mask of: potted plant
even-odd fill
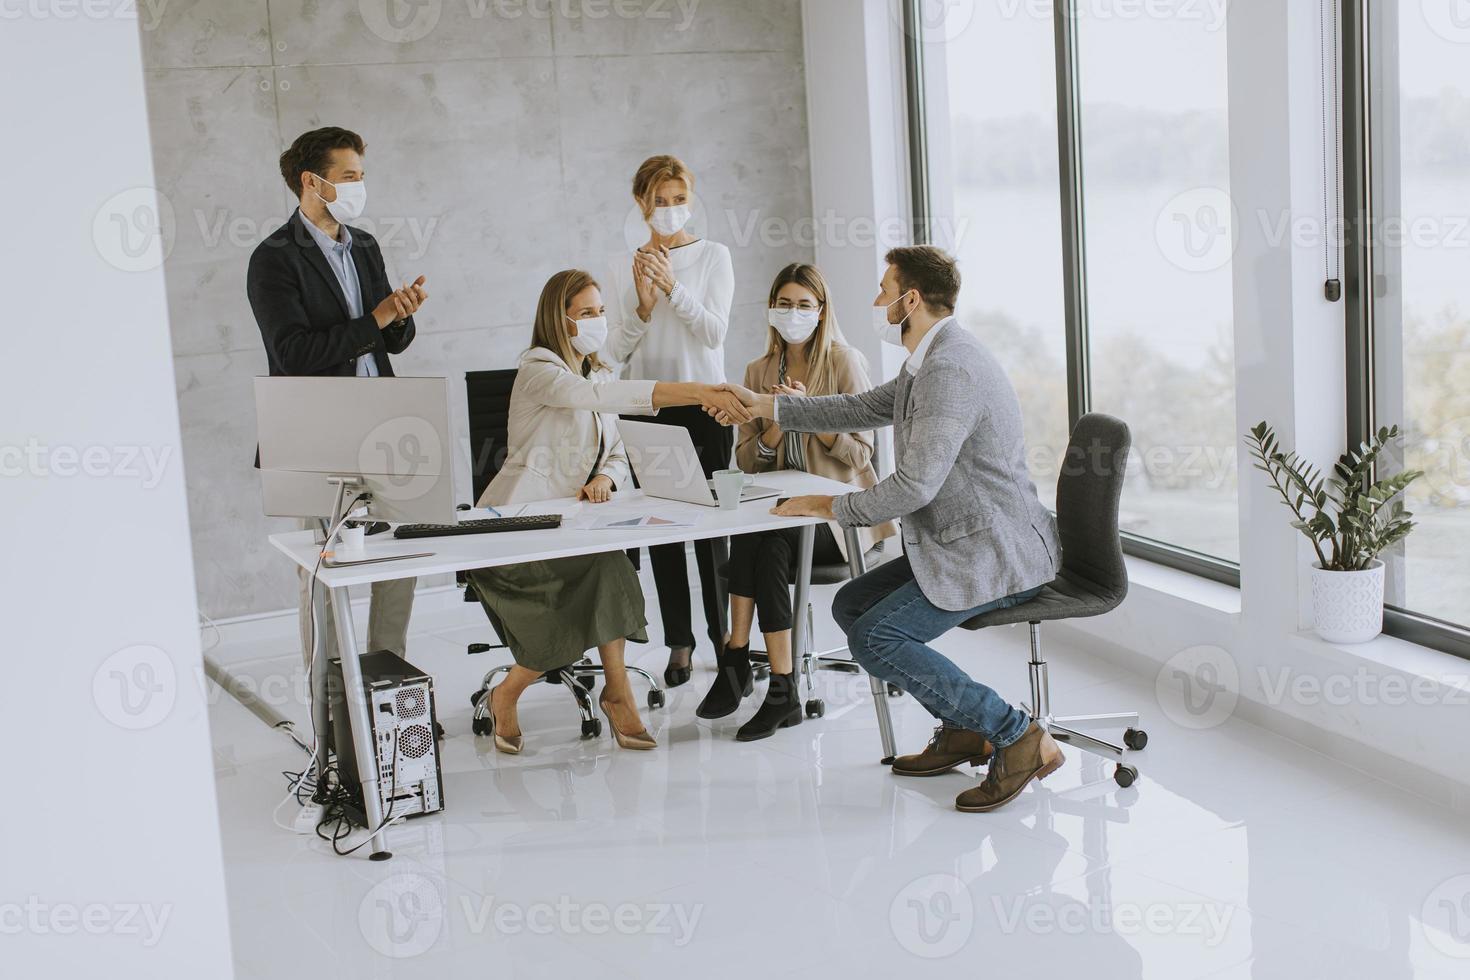
[[[1375,479],[1375,467],[1384,449],[1401,435],[1397,426],[1378,430],[1371,441],[1340,456],[1329,478],[1296,454],[1283,452],[1271,427],[1263,422],[1251,429],[1247,441],[1257,469],[1264,471],[1296,519],[1290,522],[1310,540],[1317,556],[1311,572],[1315,631],[1328,642],[1359,643],[1373,639],[1382,632],[1384,596],[1384,564],[1377,556],[1404,539],[1415,526],[1399,495],[1423,472],[1409,469],[1381,479]]]

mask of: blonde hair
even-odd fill
[[[573,347],[567,327],[571,303],[576,296],[589,287],[602,288],[589,272],[574,269],[560,272],[551,277],[542,290],[533,327],[532,348],[542,348],[557,354],[572,370],[578,370],[584,359]],[[603,370],[604,366],[597,354],[585,357],[593,372]]]
[[[683,180],[692,195],[695,185],[694,175],[679,158],[671,155],[657,155],[646,160],[638,169],[633,179],[632,192],[635,201],[640,205],[645,220],[651,218],[655,209],[655,201],[658,189],[665,183],[672,180]]]
[[[788,284],[796,284],[810,291],[816,298],[821,307],[817,328],[809,339],[801,345],[807,348],[807,390],[812,395],[838,394],[834,353],[851,351],[861,359],[861,354],[848,346],[837,322],[836,316],[828,300],[829,290],[824,276],[814,265],[794,263],[779,271],[770,290],[768,306],[775,307],[781,289]],[[779,357],[789,345],[774,327],[768,327],[767,356]]]

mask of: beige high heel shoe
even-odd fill
[[[522,753],[524,746],[524,736],[509,737],[501,735],[497,728],[493,705],[493,695],[498,686],[486,694],[486,710],[495,746],[497,750],[505,754],[518,755]]]
[[[656,740],[646,729],[638,733],[626,734],[619,730],[611,717],[601,694],[597,702],[607,721],[616,742],[621,748],[639,751],[646,751],[655,749],[659,746]]]

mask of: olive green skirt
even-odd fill
[[[532,562],[511,566],[473,570],[467,574],[481,602],[520,666],[542,673],[573,664],[595,647],[622,638],[647,643],[644,598],[638,576],[625,552],[617,552]]]

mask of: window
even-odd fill
[[[1045,502],[1053,501],[1057,467],[1072,424],[1084,411],[1104,411],[1128,421],[1136,444],[1121,512],[1129,551],[1229,582],[1238,582],[1237,444],[1235,416],[1225,23],[1214,6],[1189,2],[1099,6],[1076,0],[1010,4],[907,0],[911,118],[920,121],[915,141],[915,214],[928,215],[929,239],[956,252],[966,283],[958,316],[1002,361],[1021,396],[1032,475]]]
[[[1391,465],[1422,470],[1427,474],[1409,489],[1407,503],[1419,525],[1399,549],[1387,556],[1390,630],[1470,653],[1470,525],[1470,56],[1470,20],[1455,17],[1455,4],[1365,3],[1349,3],[1345,24],[1346,126],[1349,132],[1347,212],[1368,217],[1350,227],[1347,268],[1350,333],[1350,438],[1354,443],[1381,426],[1398,425],[1404,434],[1400,455]]]
[[[1125,419],[1132,430],[1135,449],[1122,505],[1122,527],[1149,539],[1230,561],[1239,560],[1232,308],[1232,239],[1227,112],[1226,42],[1224,24],[1202,16],[1206,4],[1140,4],[1140,17],[1086,17],[1093,5],[1083,4],[1076,19],[1087,303],[1092,408]]]
[[[1058,467],[1069,438],[1066,341],[1052,19],[1005,13],[1006,4],[944,4],[944,20],[929,24],[932,40],[946,39],[948,43],[929,45],[929,119],[932,201],[931,240],[953,250],[965,281],[957,316],[1000,360],[1017,391],[1025,420],[1028,466],[1043,502],[1053,507]]]

